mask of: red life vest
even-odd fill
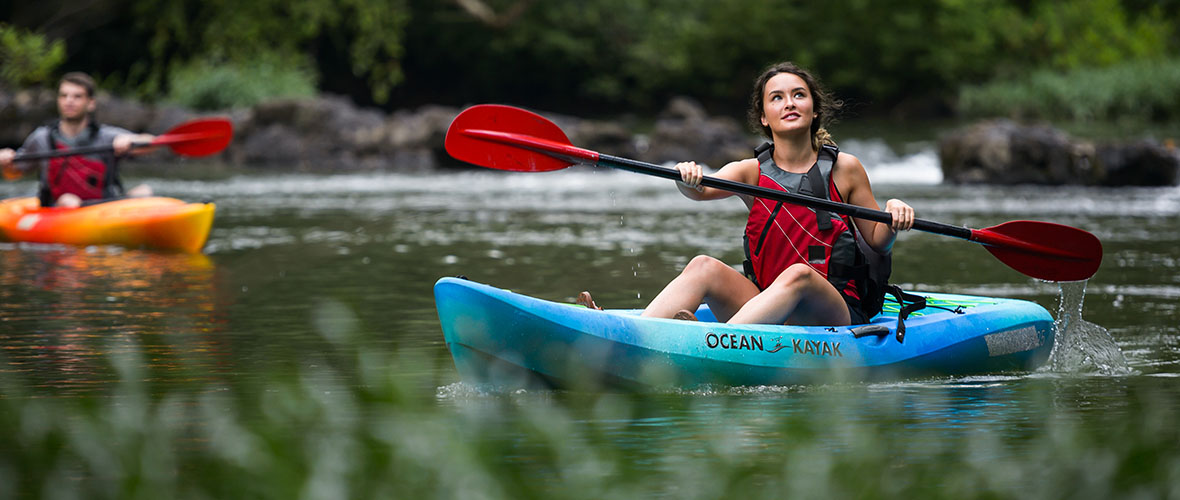
[[[868,320],[880,313],[887,293],[893,296],[898,308],[896,335],[898,342],[903,342],[905,334],[904,320],[913,312],[927,307],[924,297],[907,293],[887,282],[891,272],[891,253],[880,254],[867,244],[849,217],[772,200],[755,198],[750,210],[745,235],[746,273],[760,289],[771,283],[790,265],[804,263],[824,276],[841,294],[850,307],[861,311]],[[831,175],[839,152],[836,147],[825,145],[820,150],[816,162],[806,174],[794,174],[778,168],[772,159],[773,145],[766,143],[755,150],[760,163],[759,186],[844,203]],[[853,334],[857,336],[889,333],[879,327]]]
[[[42,190],[47,190],[48,200],[42,201],[55,201],[64,194],[71,193],[84,200],[94,200],[114,197],[120,194],[121,188],[117,180],[113,180],[114,168],[103,155],[97,156],[76,155],[49,159]],[[97,125],[93,125],[86,131],[88,135],[72,147],[76,148],[92,146],[99,136]],[[49,144],[52,149],[61,150],[72,149],[67,145],[58,143],[54,135],[59,132],[56,123],[49,132]],[[115,157],[111,156],[109,161],[113,162]]]
[[[866,293],[864,286],[868,276],[868,267],[865,257],[858,244],[856,230],[851,218],[823,211],[767,199],[755,198],[751,207],[745,232],[747,272],[761,289],[773,282],[787,267],[802,262],[826,278],[845,298],[848,303],[862,309],[861,299]],[[764,146],[758,150],[760,163],[759,187],[844,202],[830,175],[839,152],[834,146],[824,146],[819,152],[817,161],[806,174],[794,174],[781,169],[773,162],[772,149]],[[866,310],[866,315],[870,317],[878,311]]]
[[[49,190],[54,200],[67,193],[72,193],[84,200],[103,198],[104,187],[107,175],[107,166],[103,161],[81,156],[71,156],[67,157],[49,159]],[[70,149],[63,145],[58,145],[57,150]]]

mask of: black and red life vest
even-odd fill
[[[115,158],[113,154],[69,156],[49,159],[41,189],[41,202],[43,206],[51,206],[61,196],[68,193],[76,195],[83,200],[96,200],[116,197],[122,194],[122,186],[116,174]],[[99,126],[92,121],[90,125],[72,148],[95,146],[100,137]],[[54,123],[49,130],[48,139],[50,149],[61,150],[72,149],[69,145],[59,143],[56,136],[60,135],[59,123]]]
[[[760,289],[770,284],[786,269],[793,264],[804,263],[826,278],[842,295],[850,306],[860,309],[869,319],[880,311],[884,295],[883,287],[888,277],[889,255],[879,256],[864,243],[850,217],[769,199],[755,198],[752,202],[745,232],[747,263],[746,272]],[[831,176],[839,151],[834,146],[824,145],[819,152],[816,162],[806,174],[790,173],[778,167],[772,159],[773,146],[767,142],[756,150],[760,164],[759,187],[844,202]],[[875,266],[881,268],[872,277],[866,250],[882,261]]]
[[[850,307],[858,308],[868,320],[881,312],[886,293],[892,295],[898,306],[896,338],[901,343],[905,335],[904,320],[913,312],[926,308],[925,297],[904,292],[897,286],[888,284],[891,268],[891,253],[879,253],[867,244],[850,217],[773,200],[755,198],[752,202],[745,232],[746,274],[762,290],[789,266],[798,263],[805,263],[826,278],[841,294]],[[804,174],[790,173],[778,167],[773,160],[773,144],[765,143],[754,150],[761,165],[758,186],[844,203],[832,177],[832,172],[840,152],[835,146],[825,145],[821,147],[815,164]],[[884,335],[889,329],[874,325],[869,329],[853,335]]]

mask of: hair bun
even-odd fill
[[[823,145],[837,146],[837,145],[830,133],[826,129],[821,127],[816,132],[813,136],[813,147],[817,150]]]

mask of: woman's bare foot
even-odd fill
[[[686,309],[682,309],[675,314],[672,319],[690,321],[698,321],[698,320],[694,313]]]
[[[592,309],[599,310],[604,310],[596,304],[588,291],[583,291],[577,295],[576,304]]]

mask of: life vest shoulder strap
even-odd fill
[[[812,170],[805,174],[810,176],[811,172],[818,168],[819,180],[826,186],[830,181],[831,173],[837,160],[839,153],[838,147],[827,144],[823,144],[817,156],[817,161]],[[774,166],[773,159],[774,145],[769,142],[764,142],[753,150],[760,165],[760,171],[764,171],[769,167]],[[804,194],[830,199],[827,189],[814,190],[815,182],[809,181],[803,184],[804,189],[810,188],[812,192]]]
[[[798,194],[805,195],[827,200],[831,199],[829,189],[832,171],[839,154],[838,148],[832,145],[823,144],[818,153],[816,162],[807,173],[803,174]],[[755,153],[759,163],[760,172],[767,175],[773,179],[778,168],[774,162],[773,157],[774,145],[769,142],[765,142],[755,148]],[[820,230],[830,230],[832,226],[830,213],[821,209],[815,209],[817,225]]]

